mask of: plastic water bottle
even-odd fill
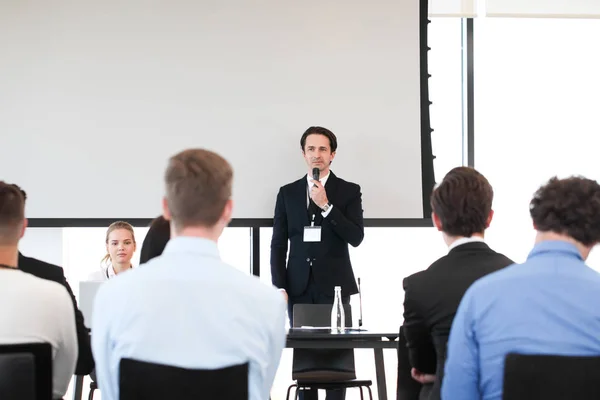
[[[343,305],[342,300],[341,287],[337,285],[334,289],[334,301],[331,313],[331,333],[341,333],[345,331],[345,317]]]

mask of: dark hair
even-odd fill
[[[24,205],[25,201],[21,192],[16,185],[10,184],[0,181],[0,244],[5,245],[16,245],[20,238],[21,231],[25,217],[24,212]]]
[[[493,196],[493,189],[489,182],[481,173],[470,167],[457,167],[448,172],[439,185],[432,192],[430,203],[433,211],[440,219],[442,227],[442,231],[451,236],[459,236],[470,237],[474,234],[484,232],[487,227],[487,222],[492,208]]]
[[[329,139],[331,152],[335,152],[337,149],[337,139],[334,133],[327,129],[323,127],[316,126],[312,126],[307,129],[303,134],[300,140],[301,148],[304,152],[306,142],[306,138],[310,135],[317,134],[325,136]]]
[[[159,216],[152,221],[148,232],[144,239],[141,250],[140,257],[140,264],[146,263],[153,258],[161,255],[170,239],[170,222],[162,216]]]
[[[564,179],[553,177],[536,191],[530,203],[530,215],[537,230],[543,232],[552,232],[567,235],[586,246],[590,246],[600,241],[600,186],[596,181],[580,177],[571,177]]]
[[[181,152],[170,158],[165,175],[166,197],[172,222],[178,231],[189,226],[196,226],[213,227],[220,219],[227,203],[231,198],[232,190],[233,171],[231,165],[221,156],[211,151],[200,149],[190,149]]]

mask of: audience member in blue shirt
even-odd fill
[[[186,150],[171,158],[165,175],[166,195],[163,203],[164,215],[171,223],[171,239],[161,256],[152,259],[142,268],[130,270],[105,283],[96,296],[92,327],[92,347],[96,363],[97,378],[104,400],[119,400],[119,361],[125,358],[191,369],[216,369],[249,362],[249,400],[263,400],[268,398],[285,342],[286,305],[283,296],[274,288],[224,263],[219,256],[217,241],[230,220],[232,212],[232,169],[228,162],[216,154],[205,150]]]
[[[600,355],[600,275],[585,264],[590,251],[600,240],[600,185],[595,181],[577,177],[566,179],[553,178],[536,192],[530,204],[530,212],[537,234],[534,248],[524,263],[511,266],[482,278],[473,284],[463,297],[452,326],[448,346],[448,354],[441,397],[446,400],[469,400],[474,399],[501,400],[505,357],[509,353],[596,356]]]

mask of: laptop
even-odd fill
[[[94,302],[97,291],[104,282],[96,281],[84,281],[79,283],[79,307],[84,317],[84,325],[90,330],[92,321]]]

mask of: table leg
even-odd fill
[[[83,384],[84,376],[80,375],[75,375],[75,381],[73,393],[72,400],[81,400],[82,396]]]
[[[375,348],[374,351],[375,362],[378,397],[379,400],[387,400],[387,390],[384,365],[383,350],[382,348]]]

